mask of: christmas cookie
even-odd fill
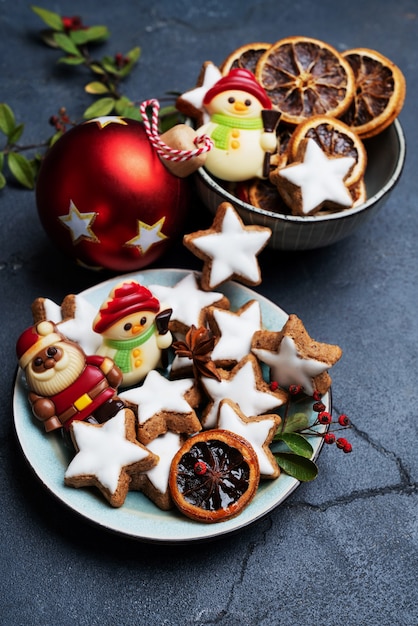
[[[134,407],[138,418],[138,440],[147,445],[158,436],[168,431],[182,434],[186,433],[191,434],[197,432],[201,429],[201,424],[192,405],[197,406],[199,399],[193,379],[168,380],[157,371],[152,369],[146,377],[142,385],[123,392],[119,396]]]
[[[35,325],[41,321],[51,321],[56,323],[61,333],[70,340],[78,343],[83,350],[88,354],[94,354],[99,347],[101,342],[101,337],[92,328],[93,321],[97,311],[83,296],[79,295],[69,294],[64,299],[60,306],[48,298],[39,297],[35,299],[32,305],[32,314]]]
[[[261,311],[259,302],[256,300],[250,300],[234,312],[214,308],[210,308],[208,312],[208,323],[212,331],[215,338],[215,344],[211,356],[211,358],[218,367],[228,368],[235,365],[244,357],[251,352],[251,344],[254,333],[262,329]]]
[[[313,139],[306,139],[301,144],[297,160],[280,169],[276,169],[270,175],[270,179],[276,186],[281,196],[291,210],[294,215],[306,216],[315,214],[322,209],[339,210],[351,207],[353,203],[353,199],[345,182],[355,164],[355,159],[351,156],[339,156],[331,157],[327,156]]]
[[[276,432],[281,420],[279,416],[274,414],[252,417],[248,417],[242,412],[237,404],[227,400],[223,400],[220,405],[218,421],[217,427],[223,429],[231,431],[243,437],[249,441],[257,455],[260,471],[260,478],[273,479],[279,476],[280,470],[273,454],[270,449],[270,445]]]
[[[167,303],[172,309],[172,314],[169,327],[172,332],[185,334],[191,326],[200,327],[205,325],[207,309],[211,306],[227,309],[230,305],[228,298],[220,292],[210,292],[202,290],[199,282],[194,273],[190,273],[172,287],[159,285],[151,285],[150,288],[155,295],[161,300]]]
[[[263,378],[261,367],[254,355],[250,354],[242,360],[230,371],[219,369],[220,381],[214,378],[202,377],[201,382],[209,397],[209,402],[202,412],[202,422],[205,429],[214,428],[217,423],[220,404],[224,399],[228,399],[238,404],[241,410],[247,415],[256,416],[273,410],[281,406],[287,399],[286,393],[279,389],[273,392]]]
[[[149,470],[133,475],[130,487],[130,491],[141,491],[162,510],[168,510],[172,508],[173,504],[168,485],[171,462],[177,452],[185,441],[185,437],[176,433],[168,432],[159,436],[147,444],[147,449],[159,457],[156,465]]]
[[[170,493],[177,508],[188,517],[194,520],[207,523],[221,522],[238,515],[253,498],[258,487],[260,475],[257,456],[249,442],[235,433],[219,429],[199,433],[188,439],[175,456],[172,462],[169,481]]]
[[[245,226],[235,209],[230,203],[224,202],[219,205],[211,228],[187,234],[183,238],[184,245],[199,258],[204,261],[201,283],[203,290],[215,289],[228,280],[235,279],[247,285],[258,285],[261,281],[261,274],[257,259],[257,256],[266,245],[271,236],[271,228],[258,226]]]
[[[157,463],[158,457],[136,440],[135,429],[135,415],[128,409],[124,409],[104,424],[94,424],[76,421],[71,425],[71,434],[76,450],[76,454],[65,472],[64,480],[66,485],[77,488],[94,486],[98,488],[112,506],[119,507],[123,504],[130,486],[132,476],[140,472],[148,470]]]
[[[322,395],[330,388],[331,380],[328,371],[341,357],[342,351],[339,346],[318,342],[312,339],[307,332],[302,322],[296,315],[291,314],[281,331],[259,331],[255,333],[252,344],[252,351],[258,359],[270,367],[271,379],[277,382],[282,387],[286,388],[293,384],[302,386],[306,394],[313,395],[315,391]]]
[[[102,338],[102,344],[96,352],[101,355],[110,357],[123,372],[123,386],[129,386],[141,382],[150,370],[162,366],[162,351],[166,349],[171,345],[172,337],[168,329],[172,309],[161,307],[160,302],[149,289],[130,279],[117,284],[111,291],[108,297],[101,307],[93,322],[93,328],[95,332],[100,334]]]
[[[222,76],[221,72],[218,67],[214,65],[211,61],[206,61],[202,67],[197,82],[196,87],[184,93],[177,98],[176,103],[176,107],[181,113],[194,120],[198,127],[209,121],[209,116],[204,107],[203,102],[206,94]]]

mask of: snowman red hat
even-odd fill
[[[157,298],[152,294],[150,290],[134,281],[127,281],[119,284],[113,289],[108,300],[104,303],[94,321],[93,326],[93,330],[98,333],[102,333],[115,323],[127,316],[142,311],[151,311],[157,313],[160,308],[160,304]]]
[[[52,322],[47,321],[43,321],[34,326],[27,328],[20,336],[16,345],[16,352],[20,367],[24,369],[40,351],[46,348],[62,341],[63,339],[62,335],[57,332],[56,327]]]
[[[272,103],[266,92],[257,81],[251,71],[243,68],[238,68],[236,69],[232,69],[228,74],[217,81],[206,93],[203,100],[203,104],[206,105],[217,95],[226,91],[235,90],[243,91],[252,95],[260,102],[265,109],[272,109]]]

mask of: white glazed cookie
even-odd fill
[[[202,289],[207,290],[215,289],[228,280],[235,279],[249,286],[258,285],[261,281],[261,274],[258,262],[257,256],[266,245],[271,236],[271,229],[267,227],[245,225],[232,205],[226,201],[219,205],[211,228],[184,235],[183,240],[185,246],[196,256],[204,261],[201,283]]]
[[[192,405],[195,397],[195,384],[193,379],[168,380],[157,371],[152,369],[146,377],[142,385],[123,392],[118,396],[136,409],[138,420],[138,429],[137,434],[138,440],[147,445],[154,439],[165,432],[170,431],[181,434],[186,433],[191,434],[197,432],[201,429],[201,425],[194,409],[186,398],[190,398]]]
[[[237,403],[242,411],[247,415],[256,416],[273,410],[281,406],[287,399],[286,393],[281,390],[272,391],[269,386],[263,379],[261,368],[255,356],[251,354],[241,360],[231,371],[219,369],[220,381],[213,378],[202,377],[201,381],[210,399],[208,404],[202,413],[202,422],[205,429],[214,428],[217,422],[220,403],[226,398]]]
[[[65,484],[72,487],[81,487],[94,486],[99,489],[112,506],[119,507],[124,503],[130,484],[132,476],[136,473],[148,470],[157,463],[158,457],[136,440],[135,427],[135,417],[132,411],[128,409],[123,409],[112,418],[103,424],[93,424],[82,421],[74,421],[71,425],[71,435],[77,452],[67,468],[64,477]]]
[[[218,422],[218,428],[229,430],[243,437],[250,442],[257,456],[259,464],[261,478],[273,479],[279,476],[280,470],[273,454],[270,449],[270,445],[276,432],[281,420],[279,416],[274,414],[252,417],[248,417],[242,412],[237,404],[228,400],[224,400],[220,403]]]
[[[281,331],[259,331],[255,333],[252,346],[252,352],[264,363],[270,367],[271,379],[276,381],[281,386],[285,388],[293,384],[302,386],[307,395],[312,395],[315,391],[322,395],[328,390],[331,384],[331,379],[327,370],[341,358],[342,351],[339,346],[317,342],[310,337],[300,319],[295,315],[291,315]]]

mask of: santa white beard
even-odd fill
[[[57,361],[54,367],[40,373],[34,372],[30,364],[25,370],[26,380],[30,389],[35,393],[41,396],[47,397],[55,395],[65,389],[78,379],[85,366],[85,359],[84,355],[77,346],[70,343],[61,343],[60,347],[63,351],[63,355],[61,359]]]

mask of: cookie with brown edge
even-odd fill
[[[270,369],[271,379],[277,382],[282,387],[287,388],[293,384],[302,386],[306,394],[313,395],[317,391],[321,396],[329,390],[332,381],[328,371],[342,356],[342,351],[339,346],[316,341],[310,337],[302,321],[296,315],[291,314],[281,331],[262,330],[255,333],[252,344],[252,351],[260,361],[266,364]]]
[[[73,421],[70,430],[76,453],[65,472],[64,479],[65,485],[76,488],[87,487],[96,487],[113,507],[119,507],[123,505],[131,483],[132,477],[141,472],[151,469],[158,461],[158,456],[153,453],[137,441],[135,417],[131,409],[123,409],[104,424],[94,424],[84,421]]]

